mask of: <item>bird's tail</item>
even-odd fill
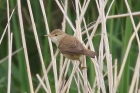
[[[91,57],[92,58],[96,58],[94,57],[98,54],[95,52],[91,51],[87,49],[84,51],[84,53],[85,55]]]

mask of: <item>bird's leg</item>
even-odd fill
[[[86,68],[87,67],[81,66],[83,65],[81,61],[79,59],[79,64],[80,62],[79,67],[81,70],[82,70]]]
[[[80,66],[81,71],[82,70],[86,69],[86,67]]]

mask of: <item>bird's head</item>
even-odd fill
[[[46,35],[43,36],[47,36],[50,37],[51,41],[53,42],[58,46],[60,41],[66,34],[66,33],[59,29],[57,29],[53,30],[50,34]]]

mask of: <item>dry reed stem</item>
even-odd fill
[[[81,78],[79,81],[79,82],[83,91],[84,91],[84,86]],[[82,73],[81,71],[81,73],[80,76]],[[78,68],[78,70],[79,70],[79,69]],[[75,77],[75,79],[76,79],[76,78]]]
[[[77,84],[76,84],[78,89],[78,93],[80,92],[80,83],[79,82],[81,79],[79,75],[79,71],[77,70],[75,75],[74,75],[75,77],[77,73]],[[85,89],[86,91],[86,88]]]
[[[20,0],[17,0],[18,8],[18,14],[20,26],[21,32],[22,41],[24,52],[26,62],[27,70],[28,77],[29,81],[30,91],[32,93],[34,93],[34,90],[31,76],[30,67],[29,63],[28,54],[27,50],[25,37],[23,23],[21,9],[21,5]]]
[[[11,79],[11,67],[12,53],[12,42],[13,36],[12,32],[10,36],[10,23],[9,21],[8,27],[8,48],[9,52],[8,59],[8,82],[7,93],[10,93]],[[10,17],[9,10],[9,1],[7,0],[7,19],[9,20],[9,15]]]
[[[63,54],[60,54],[60,66],[59,75],[61,73],[63,62],[64,61],[63,58],[64,58]],[[66,20],[64,16],[63,15],[63,20],[61,24],[62,24],[62,31],[64,31],[65,33],[66,25]],[[65,13],[67,13],[68,5],[68,0],[65,0],[64,9]]]
[[[107,35],[107,33],[106,29],[107,31],[106,26],[106,20],[104,8],[105,8],[105,3],[104,3],[100,0],[99,0],[100,8],[101,9],[99,13],[101,17],[102,23],[101,21],[102,25],[102,34],[104,34],[103,37],[104,42],[105,46],[106,59],[107,63],[108,77],[109,91],[110,93],[114,93],[113,86],[113,79],[112,64],[112,59],[110,58],[112,58],[110,54],[109,45],[109,43]]]
[[[98,11],[99,13],[100,10],[99,5],[97,0],[95,0]]]
[[[101,38],[99,47],[99,51],[98,62],[99,63],[102,70],[103,70],[103,65],[104,61],[103,63],[104,58],[104,54],[103,53],[104,49],[103,46],[104,48],[103,43],[103,34],[101,34]]]
[[[84,80],[84,76],[83,76],[81,71],[80,70],[80,69],[77,70],[79,71],[81,78],[82,76],[83,81]],[[88,88],[91,92],[92,93],[92,91],[91,87],[89,83],[89,81],[87,81],[88,85],[89,88]],[[84,90],[84,86],[82,85],[84,84],[81,84],[83,87],[82,89]],[[80,78],[80,83],[82,83],[81,79]]]
[[[75,33],[77,38],[82,42],[81,30],[80,25],[80,24],[79,20],[80,22],[79,17],[79,10],[78,3],[80,3],[76,0],[75,0],[76,6],[76,15],[77,17],[75,23],[76,21],[76,33]],[[86,67],[85,59],[84,56],[80,57],[84,60],[77,61],[75,61],[77,64],[81,61],[81,64],[78,65],[83,65],[81,66]],[[87,77],[86,79],[86,72],[84,68],[83,73],[85,77],[84,80],[85,78],[84,83],[86,83],[87,79],[86,81]],[[77,72],[76,75],[77,73],[77,78],[79,78],[78,80],[77,83],[78,81],[78,85],[79,85],[79,80],[80,78],[79,77],[79,71],[75,71]],[[85,88],[84,93],[88,93],[86,92],[87,90],[87,88]],[[70,86],[70,84],[68,88],[69,90]],[[78,87],[79,90],[79,86],[76,87]],[[79,91],[77,92],[79,93]],[[85,87],[85,84],[84,85]],[[68,93],[68,92],[67,91],[67,93]]]
[[[82,11],[79,17],[79,22],[81,25],[82,20],[87,9],[89,4],[90,0],[85,0],[83,1],[87,3],[84,3],[83,8],[82,6]],[[74,0],[76,1],[78,0]],[[79,2],[79,4],[80,4],[80,3]],[[78,5],[77,4],[77,6],[78,6]]]
[[[62,70],[63,63],[64,59],[63,61],[64,57],[63,54],[60,54],[60,63],[59,72],[59,76]]]
[[[76,77],[74,76],[74,79],[76,84],[77,85],[78,93],[81,93],[81,91],[80,91],[79,79],[77,80]],[[69,92],[66,92],[69,93]],[[79,76],[78,77],[79,78]],[[83,89],[83,88],[82,88]],[[84,91],[84,90],[83,91]]]
[[[125,64],[127,59],[130,48],[133,40],[135,36],[135,35],[134,31],[130,38],[128,43],[124,57],[122,63],[119,73],[117,79],[117,83],[114,85],[115,87],[116,90],[118,86],[122,75]],[[137,33],[138,31],[138,30],[140,27],[140,22],[139,22],[136,28]]]
[[[90,36],[94,36],[94,35],[97,30],[97,28],[100,22],[101,22],[100,15],[97,19],[97,20],[91,33]],[[86,45],[87,45],[87,44],[86,43]]]
[[[101,72],[102,72],[98,63],[96,62],[94,61],[96,60],[91,59],[94,65],[96,74],[96,79],[94,79],[98,82],[97,83],[98,90],[99,92],[101,87],[102,93],[106,93],[106,91],[104,82],[103,75]]]
[[[114,85],[115,85],[116,85],[117,81],[117,70],[118,72],[117,68],[117,64],[118,62],[116,58],[114,64],[115,65],[114,70],[114,84],[113,84],[114,88],[114,93],[116,93],[116,90]]]
[[[71,73],[71,77],[67,82],[63,89],[65,90],[62,90],[62,93],[65,93],[66,90],[68,91],[66,93],[69,93],[70,88],[72,80],[72,78],[73,78],[75,73],[77,72],[76,69],[73,75],[73,73]],[[77,69],[78,69],[78,68],[77,67]]]
[[[52,60],[53,66],[53,70],[55,82],[56,93],[59,93],[58,88],[58,79],[57,74],[56,61],[56,57],[55,59],[53,55],[52,57],[53,59]],[[53,51],[52,47],[51,49],[50,47],[51,51]]]
[[[40,74],[36,74],[37,77],[42,86],[46,92],[46,93],[50,93],[49,92],[42,80],[40,76],[38,75]]]
[[[92,40],[91,39],[93,37],[89,36],[87,29],[85,19],[83,18],[83,22],[84,22],[85,28],[86,29],[87,38],[88,38],[88,43],[90,45],[90,49],[94,51],[94,48],[92,42],[91,42]],[[101,71],[97,73],[99,73],[102,72],[102,68]],[[100,77],[100,78],[103,78],[103,77]],[[98,78],[98,76],[96,76]],[[94,62],[94,61],[93,62]],[[97,75],[97,74],[96,74]],[[104,84],[104,83],[103,84]],[[104,85],[103,86],[104,86]]]
[[[11,84],[11,67],[12,53],[12,42],[13,36],[12,32],[10,36],[10,23],[9,21],[8,27],[8,80],[7,89],[7,93],[10,93],[11,86],[10,88]],[[9,1],[7,0],[7,19],[9,20],[9,15],[10,17],[9,10]]]
[[[90,37],[93,36],[93,35],[95,32],[100,22],[100,18],[99,16],[95,24],[94,23],[94,27],[90,36]],[[99,76],[98,71],[100,72],[101,71],[98,69],[99,65],[98,67],[99,63],[98,65],[97,63],[93,61],[95,65],[96,67],[97,65],[97,69],[99,70],[97,70],[95,69],[97,77],[98,76]],[[99,79],[97,78],[96,77],[95,82],[97,79],[98,90],[99,92],[100,88],[99,86],[100,84],[101,83],[101,86],[102,84],[99,80]],[[100,79],[101,81],[103,81],[103,79],[104,78]],[[89,43],[85,44],[88,45],[89,45]],[[105,91],[105,88],[102,89]],[[100,74],[102,73],[99,74],[102,76],[102,77],[104,77]],[[103,85],[104,87],[104,82]],[[94,50],[93,48],[92,50]],[[95,60],[97,60],[96,58]],[[95,85],[95,84],[94,83],[94,85]],[[99,78],[100,78],[100,77],[99,77]]]
[[[108,73],[109,72],[104,72],[106,73],[102,76],[105,77],[106,77]],[[113,70],[115,67],[115,65],[113,65],[112,68]]]
[[[139,64],[140,60],[140,52],[139,52],[136,63],[134,71],[133,78],[132,78],[129,90],[129,93],[133,93],[134,92],[134,88],[137,78],[138,77],[139,77],[140,63]]]
[[[70,60],[68,60],[65,72],[63,77],[66,78],[67,72],[68,74],[68,69],[70,64]]]
[[[131,18],[132,25],[134,29],[135,34],[138,45],[139,53],[140,51],[140,42],[138,34],[136,30],[137,30],[136,27],[134,20],[132,16],[132,14],[129,6],[127,1],[125,0],[125,3],[127,8],[130,15],[130,20]]]
[[[87,10],[88,3],[89,5],[89,0],[88,1],[88,2],[84,4],[86,4],[84,8],[84,6],[82,7],[82,11],[80,14],[81,9],[79,9],[80,7],[78,6],[81,6],[79,0],[75,0],[76,10],[76,34],[79,40],[82,42],[82,37],[81,30],[81,26],[80,28],[82,20],[79,18],[82,18],[83,20],[84,14],[86,12],[83,12]],[[84,93],[87,93],[88,89],[87,84],[87,70],[85,69],[81,70],[83,71],[84,81]],[[81,65],[84,67],[86,67],[86,61],[85,56],[80,57],[84,60],[81,61],[83,61]],[[80,73],[79,72],[76,73],[78,73],[77,75],[80,76],[78,75]],[[80,11],[79,12],[79,10],[80,10]],[[83,13],[83,14],[82,15],[82,13]],[[79,82],[79,81],[78,80],[78,82]]]
[[[63,65],[59,76],[58,85],[58,91],[61,91],[62,85],[63,81],[62,83],[63,77],[65,80],[64,75],[65,74],[66,75],[67,74],[67,70],[65,69],[68,69],[68,66],[66,66],[70,64],[68,64],[69,62],[67,61],[70,61],[66,58]],[[65,73],[64,74],[64,72],[65,72]]]
[[[72,80],[72,79],[74,75],[78,68],[78,65],[80,64],[75,63],[71,74],[68,80],[63,88],[61,93],[64,93],[68,87],[68,90],[71,84]]]
[[[18,49],[11,54],[11,56],[15,55],[17,53],[23,49],[24,48],[20,48]],[[1,60],[0,59],[0,64],[9,58],[9,55],[5,57]]]
[[[68,71],[70,64],[70,60],[68,60],[65,71],[63,77],[63,82],[65,78],[66,80],[67,73],[68,75]]]
[[[52,62],[51,61],[48,67],[47,66],[46,74],[48,74],[52,66]],[[38,92],[41,86],[41,83],[39,83],[35,91],[35,93],[39,93]],[[59,49],[57,49],[54,56],[57,57],[59,51],[57,50]],[[43,82],[45,78],[45,77],[43,75],[42,80]],[[48,85],[50,85],[49,82],[48,83],[47,81]]]
[[[12,53],[12,43],[13,35],[11,34],[10,36],[10,23],[9,21],[8,29],[8,80],[7,89],[7,93],[10,93],[10,89],[11,87],[10,88],[11,84],[11,67]],[[9,20],[9,1],[7,0],[7,19]]]
[[[9,21],[8,28],[8,48],[10,51],[10,45],[11,47],[10,42],[10,23]],[[9,0],[5,0],[7,1],[7,19],[9,20],[10,15],[9,10]]]
[[[61,80],[61,76],[59,79],[62,81],[59,82],[62,82],[58,84],[61,85],[61,89],[60,92],[65,85],[66,83],[66,79],[65,81],[66,77],[66,75],[67,75],[70,63],[70,62],[71,61],[66,58],[68,61],[67,63],[65,59],[66,65],[66,67],[64,72],[60,72],[63,73],[63,76]],[[67,89],[67,93],[69,90],[70,89]]]
[[[78,67],[74,73],[76,72],[76,74],[75,74],[71,73],[71,76],[73,74],[73,78],[77,73],[77,77],[78,81],[77,79],[78,84],[77,82],[78,86],[79,84],[79,79],[80,81],[79,73],[78,69],[77,71]],[[70,82],[68,79],[69,82],[67,90],[67,93],[69,93],[70,88],[72,80],[72,78]],[[75,64],[78,66],[76,61],[75,60]],[[78,90],[80,89],[79,86],[78,87],[77,85]],[[74,66],[74,63],[73,64]],[[68,69],[67,68],[67,70],[68,70]],[[63,92],[62,91],[62,93],[63,93]],[[78,92],[78,93],[79,93],[80,92]]]
[[[125,13],[125,14],[111,15],[107,16],[107,19],[118,18],[130,16],[131,15],[129,13]],[[140,15],[140,12],[133,12],[132,14],[131,12],[132,16],[135,16]]]
[[[95,24],[91,25],[91,26],[87,28],[87,32],[88,31],[94,28],[95,26]],[[82,35],[86,33],[86,30],[84,30],[83,32],[82,30]]]
[[[107,3],[104,3],[99,0],[99,4],[97,0],[96,0],[96,2],[97,6],[101,6],[97,8],[99,8],[98,11],[99,9],[99,14],[101,18],[102,22],[101,20],[102,26],[102,33],[103,39],[100,41],[102,41],[102,44],[101,44],[103,47],[103,40],[104,40],[105,44],[106,56],[107,62],[107,66],[112,68],[111,59],[110,61],[110,56],[108,55],[110,55],[108,43],[108,39],[106,35],[107,35],[106,32],[106,28],[105,21],[106,21],[104,13],[104,8],[106,4]],[[111,92],[112,90],[112,85],[111,87],[112,83],[112,80],[110,83],[110,79],[112,79],[112,74],[109,73],[108,76],[109,81],[108,79],[109,83],[109,89],[110,93],[113,93]],[[106,92],[105,89],[105,87],[101,87],[102,89],[103,90],[105,91],[102,92]],[[103,57],[102,58],[103,55],[103,51],[101,57],[102,59]],[[102,46],[102,50],[103,48]]]
[[[73,30],[75,33],[76,31],[76,30],[73,25],[72,23],[65,12],[63,8],[58,0],[55,0],[57,4],[62,12],[67,21]]]
[[[0,45],[1,45],[3,38],[9,25],[11,19],[14,12],[16,8],[16,5],[14,9],[13,9],[8,21],[4,30],[0,40]]]
[[[11,86],[10,88],[11,84],[11,68],[12,54],[12,47],[13,41],[12,43],[13,39],[13,34],[12,32],[9,38],[9,45],[8,43],[9,47],[8,52],[9,53],[8,64],[8,80],[7,89],[7,93],[10,93],[10,90]]]
[[[51,61],[48,67],[47,66],[46,74],[48,74],[52,66],[52,62]],[[39,93],[38,92],[41,86],[41,84],[40,82],[35,90],[35,93]],[[58,49],[55,54],[55,58],[58,54]],[[43,75],[42,80],[43,82],[45,78],[45,77]],[[49,82],[47,82],[48,84],[49,86]]]
[[[106,20],[108,16],[111,8],[115,0],[112,0],[111,4],[110,5],[106,14]]]
[[[57,86],[58,80],[57,72],[56,63],[56,59],[54,58],[53,51],[52,43],[50,39],[51,38],[48,38],[50,47],[51,55],[53,65],[53,69],[55,82],[56,93],[58,92],[58,87],[57,89],[58,84]],[[46,28],[47,34],[49,34],[49,29],[47,21],[47,17],[46,16],[44,7],[43,2],[42,0],[39,0],[40,2],[41,9],[42,11],[45,24]]]
[[[140,93],[138,91],[139,87],[138,89],[139,85],[139,75],[137,75],[136,85],[135,86],[135,91],[134,89],[135,92],[133,93]]]
[[[32,12],[31,5],[29,0],[27,0],[28,7],[30,15],[33,28],[33,30],[34,34],[37,47],[38,53],[39,51],[39,56],[42,66],[43,71],[45,78],[46,85],[47,85],[49,84],[48,79],[46,72],[45,64],[44,63],[41,50],[39,42],[36,28],[33,15]],[[49,92],[51,92],[49,87],[48,85],[49,90]]]

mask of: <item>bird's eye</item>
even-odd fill
[[[54,35],[57,36],[57,34]]]

